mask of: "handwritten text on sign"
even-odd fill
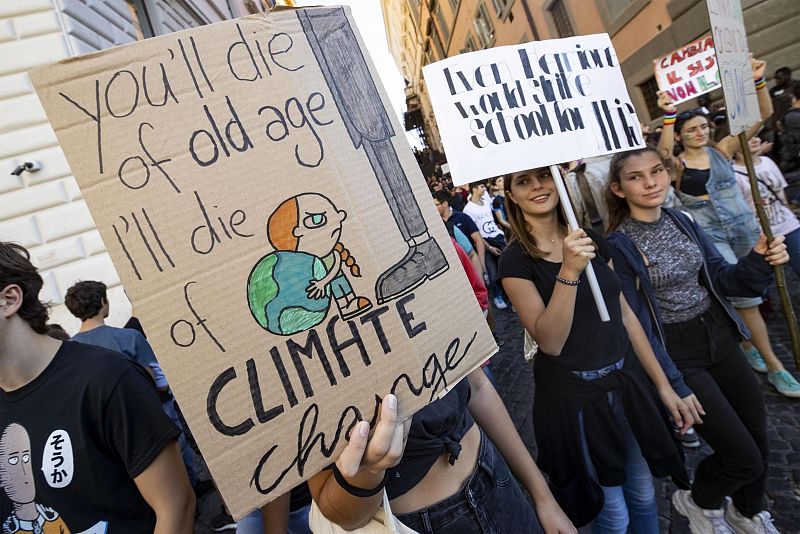
[[[659,89],[666,92],[675,104],[683,102],[709,92],[720,87],[719,75],[712,36],[705,36],[654,61],[655,73]]]
[[[643,144],[637,116],[628,96],[615,52],[607,34],[600,34],[566,39],[534,42],[463,54],[424,67],[424,74],[454,182],[458,184],[516,171],[634,148]]]
[[[726,105],[726,110],[730,127],[730,133],[734,135],[743,132],[760,121],[757,93],[753,81],[749,58],[749,51],[740,0],[707,0],[707,4]]]
[[[30,74],[109,252],[229,509],[238,518],[298,484],[334,461],[358,419],[375,420],[378,399],[390,392],[397,394],[402,419],[435,399],[493,353],[495,346],[463,273],[453,267],[459,263],[403,135],[345,8],[320,8],[276,12],[192,29],[44,67]]]

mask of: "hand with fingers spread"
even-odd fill
[[[771,243],[767,244],[767,237],[762,233],[753,249],[756,253],[763,255],[766,262],[773,266],[787,263],[790,258],[784,241],[785,237],[781,235],[775,235]]]
[[[577,280],[580,274],[595,256],[595,246],[591,238],[590,239],[583,229],[578,229],[571,232],[564,238],[563,245],[563,252],[562,273],[564,277],[573,280]]]

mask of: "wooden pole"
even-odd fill
[[[786,287],[782,264],[774,266],[776,284],[790,335],[796,370],[800,370],[800,333],[788,291]],[[738,137],[747,170],[754,204],[761,227],[768,243],[772,242],[773,236],[767,215],[763,205],[754,168],[752,155],[749,149],[748,140],[745,132],[741,132]]]
[[[561,207],[564,210],[570,230],[573,231],[579,228],[576,217],[569,198],[560,170],[557,165],[550,165],[550,171],[555,184],[560,201]],[[610,317],[591,262],[585,268],[587,278],[602,322],[606,322],[610,321]]]

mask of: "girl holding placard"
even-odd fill
[[[604,238],[590,230],[568,231],[551,173],[547,168],[516,173],[505,180],[506,206],[514,237],[500,259],[499,276],[525,327],[539,343],[539,353],[534,362],[535,379],[534,424],[539,453],[538,463],[550,478],[550,486],[557,500],[575,524],[581,526],[593,520],[592,531],[598,533],[621,533],[654,534],[660,532],[651,472],[658,476],[684,476],[683,464],[667,416],[685,433],[703,412],[673,366],[668,371],[679,393],[672,388],[638,321],[621,294],[619,281],[610,265],[609,248]],[[609,310],[611,321],[601,322],[584,271],[591,261]]]
[[[725,297],[758,295],[773,281],[771,265],[787,263],[788,257],[782,236],[777,236],[769,247],[763,234],[752,250],[736,264],[728,263],[696,221],[685,213],[662,207],[670,188],[669,160],[664,160],[654,147],[618,154],[612,159],[606,200],[609,206],[612,252],[625,296],[646,327],[653,346],[660,352],[665,348],[706,410],[706,416],[696,430],[715,451],[699,463],[691,490],[678,490],[672,500],[678,511],[689,519],[692,532],[729,534],[733,531],[775,533],[770,514],[764,510],[764,494],[768,456],[765,409],[760,388],[738,344],[746,329]],[[727,497],[733,498],[726,511],[722,509]]]

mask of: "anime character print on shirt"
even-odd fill
[[[62,534],[70,532],[63,520],[55,510],[35,502],[36,496],[30,440],[28,433],[20,424],[12,423],[7,426],[0,435],[0,485],[13,506],[13,510],[8,517],[2,519],[2,534],[30,533],[39,534]]]
[[[346,212],[338,209],[326,196],[316,193],[303,193],[283,201],[269,217],[267,225],[268,240],[275,250],[261,258],[250,273],[247,289],[250,311],[262,328],[279,335],[290,335],[310,329],[323,321],[333,300],[342,319],[346,321],[373,308],[369,298],[356,295],[347,275],[361,277],[360,268],[353,257],[341,242],[342,224],[347,216]]]

